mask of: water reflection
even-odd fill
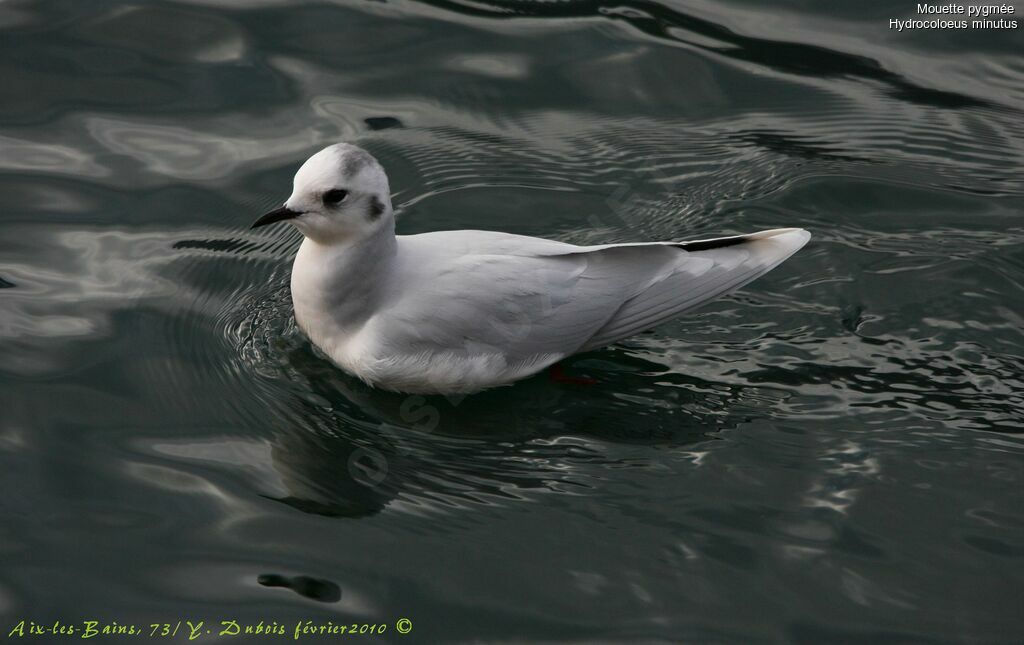
[[[322,602],[336,602],[341,599],[342,591],[338,585],[330,581],[301,575],[290,577],[278,574],[260,574],[257,579],[258,584],[267,587],[276,587],[290,589],[301,596]]]
[[[588,392],[589,386],[557,386],[544,375],[503,390],[467,397],[423,397],[380,392],[344,375],[303,346],[289,352],[292,379],[303,376],[311,394],[295,398],[277,423],[270,455],[286,494],[270,496],[306,512],[333,516],[358,517],[378,512],[387,507],[403,512],[444,513],[463,507],[515,503],[543,493],[587,495],[599,488],[600,471],[631,466],[611,446],[620,443],[669,446],[684,453],[687,445],[707,440],[709,432],[738,423],[727,414],[702,413],[661,403],[654,412],[643,394],[625,399],[610,391]],[[605,412],[597,413],[600,398]]]
[[[111,171],[96,163],[91,156],[84,152],[66,145],[41,143],[4,136],[0,136],[0,169],[15,170],[31,173],[38,172],[56,172],[74,176],[95,177],[108,177]]]
[[[246,55],[246,40],[238,22],[203,13],[152,4],[133,6],[127,5],[117,6],[107,14],[90,21],[81,27],[79,32],[89,40],[114,48],[136,51],[148,56],[168,59],[179,62],[214,63],[237,62]],[[166,29],[167,24],[175,24],[175,29]]]

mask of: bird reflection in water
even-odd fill
[[[277,425],[271,445],[272,464],[284,489],[280,495],[265,495],[302,511],[325,516],[356,518],[376,514],[398,498],[423,510],[519,501],[536,492],[585,493],[595,487],[594,469],[621,463],[619,446],[644,444],[682,451],[746,420],[752,398],[764,403],[764,390],[751,394],[752,388],[726,388],[666,371],[664,367],[617,350],[602,352],[602,374],[613,375],[597,385],[554,384],[546,376],[537,376],[510,387],[465,397],[407,395],[376,390],[336,370],[306,347],[290,351],[291,376],[301,378],[315,396],[296,396],[289,412],[290,424]],[[676,388],[658,388],[659,405],[654,405],[630,379],[649,383],[654,374],[660,383],[675,381]],[[569,367],[573,371],[586,370],[586,358]],[[714,410],[708,408],[708,389],[713,388]],[[674,400],[664,401],[666,389]]]

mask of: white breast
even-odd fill
[[[395,251],[394,235],[381,236],[380,240],[365,240],[351,247],[319,245],[309,239],[303,240],[292,267],[291,292],[296,321],[312,342],[342,369],[372,384],[381,385],[393,376],[393,357],[388,356],[375,331],[374,316],[388,281]]]

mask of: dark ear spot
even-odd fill
[[[385,207],[381,200],[375,195],[371,197],[369,205],[369,215],[370,219],[376,219],[384,213]]]

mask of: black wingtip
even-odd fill
[[[713,249],[722,248],[738,245],[750,241],[750,236],[746,235],[739,235],[712,239],[678,243],[678,247],[689,252],[705,251]]]

